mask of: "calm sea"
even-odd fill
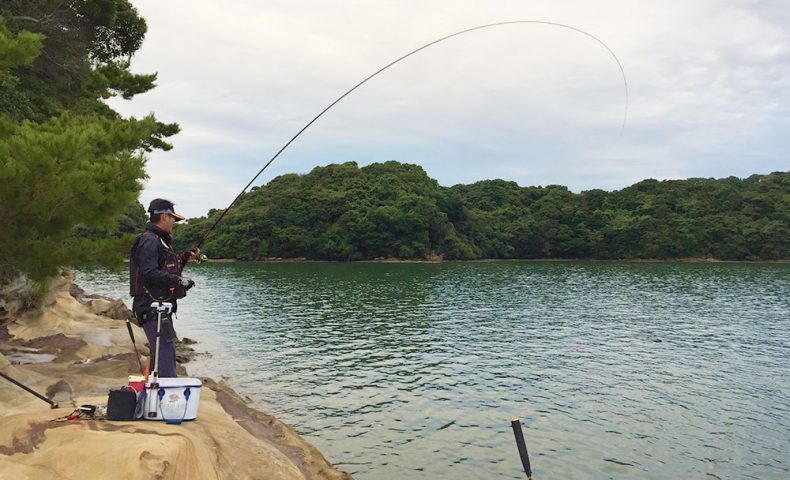
[[[198,285],[181,304],[176,326],[180,335],[195,338],[214,356],[189,366],[191,374],[221,378],[252,399],[254,405],[281,418],[318,447],[330,461],[360,479],[416,479],[451,480],[524,478],[509,422],[512,416],[521,418],[536,478],[724,478],[790,479],[790,264],[699,264],[588,262],[439,263],[435,264],[249,263],[213,263],[188,267]],[[127,273],[80,272],[76,282],[91,292],[127,298]]]

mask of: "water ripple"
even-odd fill
[[[311,439],[332,461],[361,479],[510,479],[523,478],[509,423],[511,415],[522,419],[536,474],[544,478],[790,478],[790,265],[732,264],[647,264],[556,262],[506,262],[427,265],[377,264],[207,264],[192,270],[199,286],[181,306],[178,332],[198,338],[214,359],[189,368],[203,375],[231,377],[231,384]],[[120,296],[125,288],[125,276],[83,272],[77,279],[90,291]]]

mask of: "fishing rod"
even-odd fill
[[[49,404],[52,409],[58,408],[58,404],[40,394],[4,373],[0,372],[0,376],[22,389],[35,396],[45,402]]]
[[[445,36],[421,46],[411,51],[382,67],[359,82],[332,102],[305,125],[266,163],[241,191],[205,233],[195,248],[199,248],[231,208],[243,195],[246,191],[276,158],[308,128],[336,104],[371,79],[401,61],[421,51],[446,40],[471,32],[488,28],[519,24],[536,24],[562,28],[582,34],[594,40],[606,49],[618,65],[622,76],[625,89],[625,103],[621,135],[625,127],[628,110],[628,84],[624,69],[620,61],[610,47],[597,37],[579,28],[564,24],[555,22],[535,20],[515,20],[486,24],[465,29]]]
[[[126,323],[127,329],[130,337],[133,344],[135,354],[140,370],[142,376],[145,377],[146,375],[141,360],[140,355],[137,349],[135,339],[130,320],[127,317]]]

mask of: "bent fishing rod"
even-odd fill
[[[396,64],[417,53],[441,42],[471,32],[488,28],[519,24],[536,24],[562,28],[582,34],[592,39],[605,48],[618,65],[622,76],[625,92],[625,103],[621,135],[625,127],[628,110],[628,84],[624,69],[620,61],[610,47],[597,37],[579,28],[560,23],[536,20],[516,20],[486,24],[465,29],[445,36],[421,46],[411,51],[382,67],[362,80],[333,101],[305,125],[284,145],[275,154],[258,172],[241,191],[205,233],[194,249],[199,249],[204,242],[217,226],[227,213],[236,203],[253,183],[274,161],[287,148],[306,130],[329,110],[351,93],[370,80]]]

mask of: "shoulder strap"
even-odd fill
[[[152,236],[158,240],[162,240],[154,233],[147,230],[137,235],[132,245],[130,254],[133,258],[135,254],[140,242],[144,236]]]

